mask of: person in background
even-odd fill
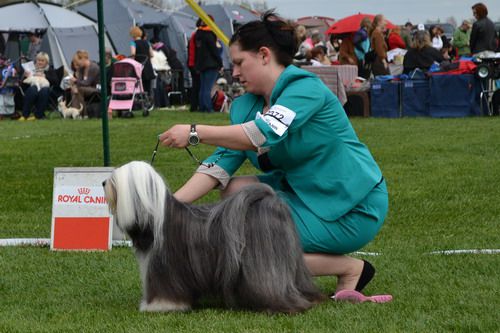
[[[408,74],[414,69],[418,68],[425,72],[431,67],[434,62],[440,63],[445,60],[440,51],[434,48],[430,40],[430,36],[428,32],[419,30],[415,33],[413,47],[408,50],[404,57],[403,64],[403,73]]]
[[[328,66],[332,64],[329,58],[325,55],[324,48],[321,46],[315,46],[311,51],[311,65],[314,66]]]
[[[406,22],[404,26],[401,30],[401,36],[404,41],[406,46],[405,48],[407,49],[411,47],[412,45],[413,32],[414,28],[413,24],[410,22]]]
[[[433,47],[439,51],[442,49],[444,44],[443,41],[442,35],[443,31],[439,25],[434,25],[429,28],[429,32],[431,41]]]
[[[381,75],[389,75],[389,69],[387,59],[387,53],[388,47],[386,43],[384,35],[385,31],[386,23],[385,17],[381,14],[379,14],[374,17],[369,33],[371,45],[372,49],[375,51],[376,55],[375,59],[372,65],[372,72],[374,76]]]
[[[360,27],[353,37],[354,51],[355,55],[358,60],[358,75],[364,78],[368,78],[370,74],[365,65],[365,56],[369,51],[371,46],[369,37],[368,32],[372,23],[369,17],[364,17],[360,23]]]
[[[20,121],[40,119],[44,119],[45,115],[44,113],[47,107],[49,101],[50,89],[58,85],[59,81],[56,71],[49,67],[49,63],[50,59],[47,53],[43,52],[39,52],[35,58],[35,71],[33,72],[25,71],[24,74],[26,77],[33,76],[45,77],[50,83],[50,87],[44,87],[39,90],[35,85],[28,86],[24,90],[24,94],[22,116],[18,120]],[[33,107],[35,107],[34,116],[30,116]]]
[[[387,42],[388,46],[388,50],[392,50],[396,48],[406,49],[406,44],[401,36],[401,29],[398,25],[396,27],[390,30],[388,34],[388,38]]]
[[[471,24],[468,20],[464,20],[460,26],[454,32],[452,45],[457,49],[457,56],[459,57],[466,56],[470,56],[471,52],[470,46]]]
[[[339,63],[342,65],[353,65],[357,66],[358,64],[358,60],[355,53],[355,48],[352,40],[351,37],[347,37],[343,39],[342,38],[342,42],[340,46],[339,55]]]
[[[495,51],[497,46],[496,43],[496,35],[495,26],[493,22],[488,18],[488,10],[486,6],[482,3],[477,3],[472,6],[473,14],[477,21],[472,25],[472,29],[470,37],[470,43],[471,53],[474,55],[486,51]]]
[[[216,81],[219,70],[223,67],[221,55],[221,48],[219,47],[216,35],[206,23],[202,21],[195,36],[196,49],[195,64],[196,69],[200,74],[199,108],[201,112],[214,112],[213,108],[211,96],[212,89]]]
[[[106,71],[107,89],[107,95],[110,96],[111,92],[111,81],[113,74],[113,64],[118,61],[115,57],[113,57],[112,49],[108,47],[106,47],[105,52],[105,67]]]
[[[196,30],[192,33],[190,38],[188,42],[188,55],[187,60],[192,82],[190,93],[190,112],[199,111],[199,105],[200,83],[200,73],[196,69],[196,34],[198,30],[202,23],[202,21],[199,17],[196,23]]]
[[[132,38],[132,41],[130,41],[130,54],[132,58],[143,65],[142,75],[141,77],[144,90],[148,95],[148,99],[151,95],[151,85],[152,81],[156,76],[150,60],[151,57],[153,57],[153,51],[151,46],[149,42],[145,38],[145,33],[139,26],[134,26],[130,29],[129,33]],[[125,117],[129,116],[127,113]],[[152,102],[150,106],[153,106]]]
[[[100,83],[100,70],[99,65],[89,59],[89,53],[85,50],[78,50],[73,57],[72,66],[75,70],[74,74],[70,81],[72,85],[71,90],[71,106],[78,109],[82,106],[84,107],[83,112],[83,117],[88,117],[85,103],[85,99],[91,96],[91,95],[99,92],[98,86]]]
[[[163,147],[183,149],[189,145],[188,137],[197,137],[200,143],[219,147],[175,194],[176,200],[189,203],[201,198],[214,188],[221,188],[223,197],[236,192],[245,186],[261,182],[273,187],[289,208],[303,247],[305,263],[313,276],[337,276],[336,292],[347,290],[361,291],[372,278],[375,272],[373,266],[367,262],[348,255],[370,242],[382,228],[388,208],[388,193],[382,172],[366,146],[360,142],[339,100],[316,75],[291,65],[297,46],[293,26],[281,20],[273,12],[265,12],[261,20],[248,22],[233,34],[229,45],[233,65],[233,76],[241,81],[247,92],[233,101],[231,108],[231,125],[222,126],[178,124],[171,127],[159,136]],[[259,170],[258,175],[233,176],[246,160]],[[209,168],[206,163],[213,163]]]
[[[36,59],[37,54],[39,53],[41,48],[42,40],[39,34],[37,33],[29,33],[28,35],[29,41],[28,52],[27,50],[26,58],[31,61],[35,61]]]

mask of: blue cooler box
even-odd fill
[[[401,92],[402,114],[404,116],[412,117],[423,116],[430,116],[429,107],[430,109],[430,93],[429,80],[408,80],[401,83]]]
[[[379,117],[396,118],[400,117],[400,95],[399,91],[400,85],[399,81],[390,82],[392,81],[376,81],[372,84],[370,93],[371,107],[371,115],[374,117]]]
[[[477,116],[481,115],[479,103],[479,93],[478,84],[473,74],[462,74],[460,75],[432,75],[430,81],[430,116],[435,117],[456,117]]]

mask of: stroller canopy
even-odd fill
[[[124,59],[119,61],[113,64],[113,77],[131,77],[140,79],[142,74],[143,66],[140,62],[138,62],[133,59],[129,58]]]

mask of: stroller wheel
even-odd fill
[[[149,112],[150,114],[149,110],[144,110],[142,114],[144,117],[145,117],[149,116]]]
[[[134,115],[131,111],[127,111],[127,112],[122,113],[122,118],[133,118],[134,116]]]

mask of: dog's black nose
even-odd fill
[[[104,188],[106,184],[106,180],[105,179],[102,183],[102,185]]]

